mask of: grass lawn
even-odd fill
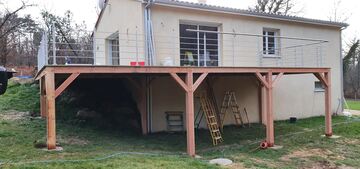
[[[259,142],[265,138],[265,128],[261,125],[254,124],[249,128],[225,127],[224,132],[224,143],[216,147],[212,147],[208,131],[202,130],[196,132],[197,154],[203,158],[195,159],[187,157],[184,153],[186,149],[186,133],[175,134],[161,133],[145,136],[113,130],[103,129],[60,121],[57,121],[57,140],[64,149],[63,151],[48,151],[34,147],[34,141],[45,141],[46,129],[45,120],[31,117],[23,111],[36,111],[38,93],[36,85],[11,86],[8,94],[0,97],[0,136],[0,168],[183,168],[221,168],[207,163],[209,159],[223,157],[231,159],[235,162],[230,168],[334,168],[348,167],[360,168],[360,119],[356,117],[349,118],[337,116],[333,118],[334,128],[334,133],[342,137],[335,139],[320,137],[324,129],[324,117],[318,117],[300,120],[295,125],[284,121],[275,122],[276,144],[283,146],[282,149],[275,150],[271,149],[263,150],[257,149]],[[18,104],[7,102],[14,97]],[[27,95],[25,99],[17,95]],[[2,104],[12,104],[12,106],[6,106]]]
[[[347,101],[347,105],[349,106],[349,109],[354,110],[360,110],[360,101]]]

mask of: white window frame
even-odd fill
[[[277,58],[281,57],[280,54],[280,39],[278,38],[280,35],[280,31],[279,29],[267,28],[263,28],[263,32],[262,33],[264,39],[265,37],[265,50],[264,52],[264,47],[263,38],[262,41],[262,48],[263,52],[262,53],[263,57],[273,58]],[[270,54],[268,53],[269,49],[268,34],[269,32],[273,32],[274,34],[274,54]],[[265,36],[264,34],[265,31]]]
[[[180,26],[181,24],[185,25],[189,25],[196,26],[196,30],[199,31],[200,31],[200,26],[217,27],[218,31],[222,28],[221,27],[220,24],[216,24],[206,23],[195,21],[179,21],[178,25]],[[217,43],[218,49],[217,47],[218,52],[218,56],[217,61],[218,66],[215,67],[220,67],[222,58],[221,54],[223,54],[219,51],[221,51],[220,44],[221,37],[218,33],[217,36],[218,39]],[[197,52],[198,60],[200,57],[199,39],[203,38],[201,37],[200,36],[200,32],[197,32],[197,37],[196,37],[198,40],[198,54]],[[204,65],[202,66],[200,64],[201,61],[199,60],[197,66],[200,67],[207,67],[207,66],[204,62]]]
[[[120,54],[120,45],[119,34],[120,33],[116,32],[112,34],[105,40],[107,40],[108,50],[108,55],[107,53],[108,61],[108,65],[114,65],[113,60],[113,41],[118,41],[118,57],[119,61],[118,62],[119,64],[117,65],[121,65]]]

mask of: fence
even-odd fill
[[[40,68],[46,65],[104,65],[125,66],[143,64],[149,66],[199,66],[210,67],[214,66],[229,67],[321,67],[326,65],[324,57],[326,53],[327,41],[321,40],[302,38],[277,36],[276,31],[269,32],[264,31],[263,35],[220,32],[201,30],[187,29],[178,35],[164,35],[158,32],[154,33],[153,44],[154,59],[150,62],[149,57],[147,57],[145,35],[136,31],[135,33],[109,32],[94,32],[90,40],[66,40],[66,37],[58,36],[53,36],[48,39],[48,35],[44,34],[41,43],[38,56],[38,67]],[[153,63],[153,65],[147,63]]]

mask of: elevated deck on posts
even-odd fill
[[[269,146],[274,146],[273,107],[273,88],[275,84],[282,76],[290,74],[312,74],[321,81],[325,88],[325,122],[326,126],[325,133],[328,137],[332,135],[331,120],[331,68],[307,68],[271,67],[146,67],[113,66],[73,65],[62,65],[56,66],[52,65],[43,67],[36,76],[36,80],[40,80],[40,87],[41,93],[40,97],[41,103],[41,113],[42,117],[47,118],[47,139],[48,149],[52,149],[56,148],[55,101],[56,98],[78,77],[96,78],[107,77],[117,75],[125,76],[133,85],[136,89],[138,98],[136,98],[138,108],[141,114],[142,130],[143,134],[147,134],[147,129],[146,90],[146,82],[143,75],[153,76],[162,75],[170,76],[183,88],[186,95],[186,118],[187,140],[187,153],[191,156],[195,156],[194,111],[194,93],[203,81],[210,75],[228,75],[226,74],[236,75],[245,74],[257,77],[261,85],[261,95],[265,96],[264,103],[261,103],[261,111],[264,111],[266,115],[266,141]],[[62,83],[57,86],[55,82],[58,78],[65,79]]]

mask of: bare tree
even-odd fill
[[[29,41],[29,37],[27,40],[21,37],[25,37],[25,34],[29,32],[34,34],[33,30],[37,28],[34,20],[28,15],[23,17],[18,17],[18,13],[28,7],[33,6],[28,4],[21,0],[21,4],[19,7],[12,11],[5,6],[5,4],[0,3],[3,6],[4,12],[0,12],[0,65],[8,65],[8,58],[11,54],[13,60],[20,53],[26,54],[23,48],[22,42]],[[26,36],[30,37],[31,35],[27,34]]]
[[[328,17],[329,20],[335,22],[346,22],[349,18],[351,15],[352,14],[347,11],[349,10],[342,9],[342,0],[333,0],[333,6],[331,11]]]
[[[279,14],[288,15],[295,5],[295,4],[294,0],[257,0],[257,4],[252,8],[250,8],[250,10],[258,12],[263,12],[273,14]]]
[[[354,98],[356,100],[360,91],[360,67],[359,63],[360,59],[360,52],[359,45],[360,41],[358,40],[354,40],[351,44],[349,50],[346,54],[346,55],[343,59],[344,79],[344,85],[345,93],[346,95]]]

